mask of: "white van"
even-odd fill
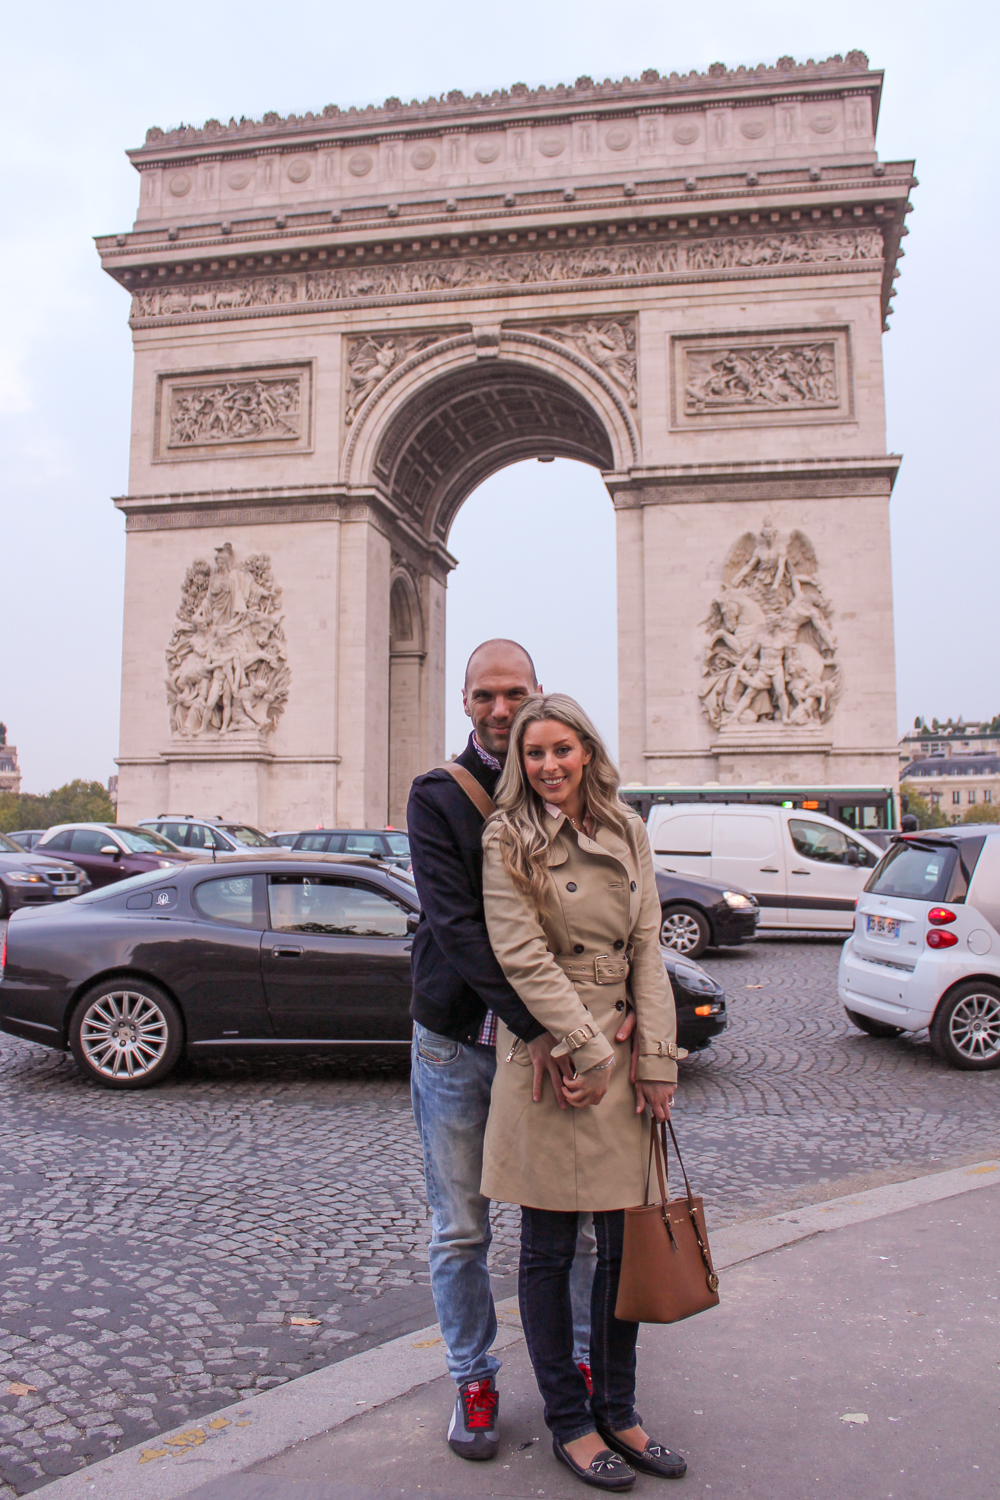
[[[856,900],[883,851],[873,843],[823,814],[758,804],[702,803],[653,804],[647,824],[655,868],[662,871],[701,875],[752,894],[760,904],[760,929],[852,930]]]

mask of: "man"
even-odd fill
[[[497,1326],[487,1263],[490,1242],[489,1201],[480,1194],[483,1140],[495,1067],[496,1015],[527,1045],[535,1070],[533,1097],[539,1101],[547,1076],[561,1106],[566,1107],[557,1066],[551,1059],[552,1039],[533,1018],[505,978],[490,945],[483,908],[481,835],[484,817],[449,772],[438,768],[414,779],[406,812],[412,862],[422,910],[412,954],[414,1031],[411,1083],[414,1116],[422,1143],[428,1200],[432,1210],[431,1287],[447,1353],[447,1365],[459,1390],[447,1437],[451,1447],[465,1459],[493,1459],[499,1448],[498,1359],[490,1352]],[[511,725],[524,698],[540,690],[529,653],[512,641],[490,639],[473,652],[467,667],[462,703],[474,726],[467,747],[456,760],[492,798],[507,752]],[[586,1309],[593,1263],[587,1274],[573,1277],[578,1300]],[[619,1036],[624,1040],[635,1022],[630,1016]],[[590,1337],[581,1332],[578,1348],[585,1350]],[[576,1313],[575,1323],[589,1322],[585,1311]]]

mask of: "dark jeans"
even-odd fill
[[[595,1430],[596,1425],[619,1432],[639,1424],[634,1408],[637,1323],[619,1321],[615,1316],[624,1226],[624,1211],[594,1212],[593,1219],[597,1242],[597,1264],[591,1300],[591,1369],[594,1395],[588,1400],[585,1381],[573,1361],[573,1322],[570,1294],[570,1276],[578,1234],[578,1214],[522,1207],[519,1282],[519,1305],[528,1351],[544,1405],[544,1420],[555,1438],[565,1444]]]

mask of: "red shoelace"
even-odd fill
[[[469,1429],[489,1429],[492,1425],[498,1402],[498,1395],[491,1382],[484,1381],[470,1383],[463,1394],[466,1416],[466,1424]]]

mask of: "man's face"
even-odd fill
[[[503,763],[507,754],[511,724],[524,699],[541,689],[534,683],[527,659],[521,652],[507,648],[478,652],[471,663],[463,695],[463,705],[472,722],[479,744]]]

